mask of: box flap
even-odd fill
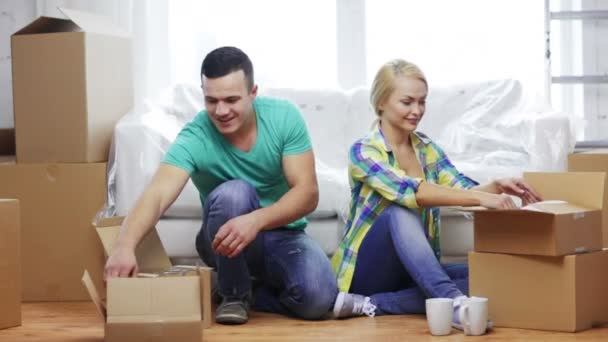
[[[127,37],[130,35],[127,32],[118,27],[118,25],[108,17],[94,14],[87,12],[59,7],[58,8],[63,14],[77,25],[84,31],[94,33],[118,36]]]
[[[110,278],[107,283],[108,299],[107,308],[108,322],[129,321],[144,321],[175,320],[188,317],[197,316],[199,321],[201,320],[200,291],[200,281],[198,276],[184,276],[179,277],[139,278]]]
[[[42,16],[32,22],[24,27],[13,34],[13,36],[22,35],[33,34],[46,33],[69,32],[77,32],[81,30],[75,23],[69,20],[49,17]]]
[[[143,271],[161,269],[171,267],[171,262],[165,251],[155,228],[153,228],[143,239],[136,248],[136,256],[139,269]],[[102,242],[106,256],[110,255],[112,251],[114,242],[118,236],[122,222],[125,217],[111,217],[113,218],[103,219],[95,224],[96,230]]]
[[[104,301],[99,295],[99,293],[96,288],[87,270],[85,270],[82,278],[82,282],[90,296],[98,311],[102,318],[106,321],[107,317],[106,307]]]
[[[600,172],[566,172],[562,173],[540,172],[531,172],[529,173],[524,173],[524,179],[541,194],[544,200],[564,200],[576,205],[593,209],[602,209],[606,179],[606,173]]]

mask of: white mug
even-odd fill
[[[451,331],[451,326],[453,315],[453,299],[449,298],[428,298],[425,303],[427,321],[431,334],[439,336],[444,335],[449,335]]]
[[[488,299],[481,297],[472,297],[462,301],[459,311],[459,318],[465,335],[482,335],[487,331],[488,315]]]

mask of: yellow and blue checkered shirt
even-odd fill
[[[416,198],[416,192],[421,181],[457,188],[468,189],[479,184],[477,182],[460,173],[449,160],[441,148],[425,135],[419,132],[411,133],[412,145],[424,171],[424,179],[410,177],[400,168],[378,124],[366,137],[355,142],[351,147],[349,153],[349,174],[351,189],[351,197],[350,210],[344,234],[337,250],[332,259],[332,265],[337,275],[339,290],[347,292],[350,288],[355,268],[358,249],[374,221],[386,207],[394,203],[409,208],[419,208]],[[440,258],[439,229],[439,207],[425,207],[420,209],[422,222],[428,231],[428,239],[437,257]]]

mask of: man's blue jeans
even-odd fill
[[[211,247],[211,243],[221,226],[232,218],[249,213],[259,208],[259,198],[254,187],[244,180],[233,180],[221,184],[209,194],[203,209],[203,224],[196,241],[197,250],[204,262],[217,270],[219,293],[222,297],[245,298],[250,295],[252,289],[251,276],[255,277],[261,284],[254,292],[253,308],[260,311],[272,312],[299,317],[305,319],[322,319],[333,306],[337,293],[337,284],[328,259],[319,246],[303,231],[283,228],[261,231],[253,242],[234,258],[229,258],[216,254]]]
[[[358,252],[355,270],[350,292],[371,296],[371,302],[377,306],[376,315],[391,314],[416,314],[425,312],[425,299],[437,297],[453,298],[468,294],[468,266],[463,264],[441,265],[436,258],[428,241],[426,231],[417,212],[397,205],[390,205],[378,216],[365,237]]]

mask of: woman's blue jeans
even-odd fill
[[[425,299],[437,297],[453,298],[468,294],[468,266],[463,264],[443,265],[439,263],[428,241],[426,231],[417,212],[397,205],[390,205],[378,216],[365,237],[358,252],[355,270],[350,292],[371,296],[371,302],[377,306],[376,314],[416,314],[425,312]]]

